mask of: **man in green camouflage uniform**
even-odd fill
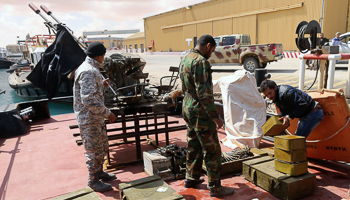
[[[198,39],[196,47],[189,52],[181,61],[179,68],[180,76],[182,83],[182,89],[185,96],[183,102],[183,116],[187,126],[187,136],[188,148],[186,166],[186,179],[184,185],[187,188],[193,188],[198,184],[202,183],[204,179],[200,177],[202,167],[203,159],[206,166],[208,179],[208,187],[210,191],[210,196],[223,196],[231,194],[235,191],[231,188],[221,186],[220,178],[221,158],[221,149],[217,134],[217,130],[223,126],[223,120],[219,115],[214,104],[213,91],[213,86],[211,72],[211,66],[207,60],[215,49],[216,45],[215,41],[211,35],[204,35]]]
[[[89,46],[86,52],[88,56],[84,62],[79,66],[75,73],[74,80],[73,94],[74,100],[74,110],[78,123],[85,151],[86,162],[89,174],[88,186],[89,186],[94,190],[100,192],[108,191],[112,189],[111,185],[100,181],[100,179],[106,181],[116,179],[115,174],[109,174],[103,171],[103,165],[104,157],[108,150],[108,141],[105,128],[104,118],[108,118],[109,122],[114,122],[116,118],[114,114],[104,106],[103,87],[107,85],[106,80],[103,80],[100,72],[98,68],[102,66],[106,49],[101,42],[92,42]]]

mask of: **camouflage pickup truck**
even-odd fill
[[[229,65],[236,64],[243,65],[244,69],[248,71],[253,72],[257,68],[265,68],[269,62],[280,60],[283,58],[282,44],[277,44],[273,43],[267,44],[260,44],[252,45],[250,42],[250,36],[245,34],[235,34],[231,35],[225,35],[214,37],[217,44],[216,50],[213,53],[209,61],[212,65]]]

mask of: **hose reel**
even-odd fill
[[[309,22],[309,23],[305,21],[300,22],[296,30],[296,34],[298,34],[296,41],[297,48],[299,49],[301,53],[305,53],[309,51],[319,52],[317,51],[319,51],[318,47],[320,43],[320,40],[321,39],[317,38],[317,33],[321,33],[321,28],[318,22],[314,20],[313,20]],[[309,34],[310,35],[308,38],[304,38],[305,34]]]

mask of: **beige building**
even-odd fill
[[[124,52],[133,53],[142,53],[146,51],[145,42],[145,36],[144,32],[139,32],[132,35],[129,37],[124,39]]]
[[[90,43],[96,41],[98,41],[104,44],[104,46],[108,49],[114,48],[121,49],[123,48],[123,38],[113,37],[91,37],[87,38],[88,41],[86,42]]]
[[[348,23],[350,18],[349,11],[350,0],[210,0],[204,2],[167,12],[144,18],[145,41],[148,51],[182,51],[193,48],[195,42],[201,35],[208,34],[215,36],[229,34],[249,34],[253,44],[274,43],[283,43],[283,50],[298,50],[295,44],[296,32],[296,28],[301,21],[308,21],[315,20],[322,23],[322,30],[327,38],[332,39],[337,31],[343,33],[350,30],[350,24]]]

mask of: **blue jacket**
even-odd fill
[[[288,85],[280,85],[276,91],[276,95],[274,103],[275,103],[280,110],[281,111],[280,115],[285,116],[285,115],[289,115],[291,119],[296,118],[301,118],[305,116],[311,112],[311,111],[315,106],[315,102],[309,95],[305,93],[300,90]]]

